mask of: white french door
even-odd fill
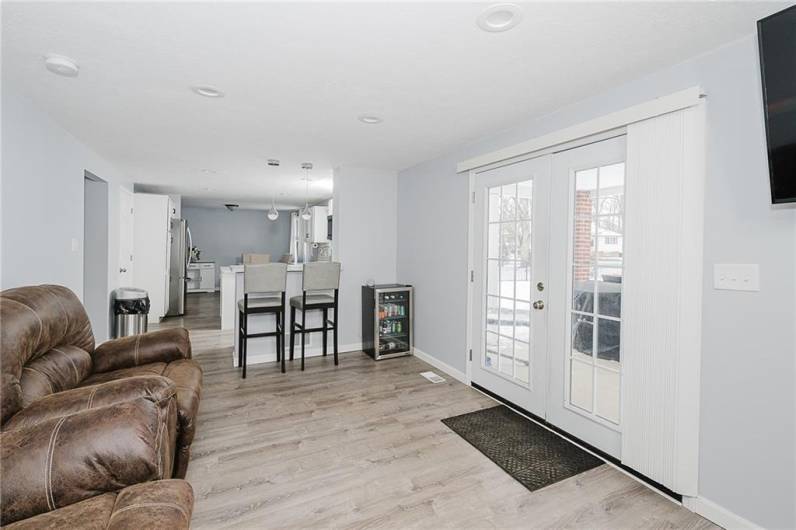
[[[550,334],[550,380],[547,420],[572,435],[617,458],[621,457],[621,382],[622,372],[621,319],[624,261],[624,215],[626,142],[625,135],[554,154],[552,162],[552,181],[551,200],[555,214],[551,217],[549,330]]]
[[[472,332],[473,358],[471,366],[471,381],[535,414],[544,416],[547,387],[547,324],[545,316],[550,180],[550,157],[546,156],[479,173],[475,177],[474,187],[473,246],[474,266],[472,300]]]
[[[472,345],[471,382],[544,419],[574,436],[619,459],[621,444],[621,308],[624,244],[624,184],[626,149],[624,135],[556,153],[478,173],[474,180],[473,236]]]

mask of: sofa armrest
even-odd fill
[[[92,355],[94,372],[104,372],[143,365],[156,362],[169,362],[180,359],[191,359],[191,345],[188,332],[185,328],[172,328],[107,341],[96,348]]]
[[[148,399],[162,408],[169,406],[169,401],[176,401],[177,385],[167,377],[151,375],[152,376],[136,376],[78,388],[52,394],[37,400],[10,418],[1,428],[4,432],[33,426],[49,419],[62,417],[86,410],[134,400],[139,398]]]
[[[143,482],[166,478],[171,470],[164,469],[171,450],[163,445],[167,421],[156,404],[146,398],[83,411],[63,417],[50,419],[32,426],[0,433],[0,465],[3,471],[3,479],[0,488],[0,524],[6,524],[75,503],[85,499]]]

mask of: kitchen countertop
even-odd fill
[[[229,265],[220,267],[221,273],[228,273],[226,274],[235,273],[242,273],[244,270],[244,265]],[[303,271],[303,264],[288,264],[287,269],[288,272],[299,272]]]

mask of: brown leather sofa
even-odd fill
[[[44,285],[6,290],[0,293],[0,472],[0,522],[10,528],[100,527],[111,528],[188,527],[193,503],[192,489],[186,481],[168,479],[185,477],[201,391],[202,375],[200,365],[191,359],[191,346],[186,329],[172,329],[109,341],[96,348],[90,322],[80,301],[68,288]]]

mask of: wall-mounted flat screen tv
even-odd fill
[[[768,153],[769,173],[772,199],[774,203],[796,202],[796,5],[758,21],[758,35]]]

